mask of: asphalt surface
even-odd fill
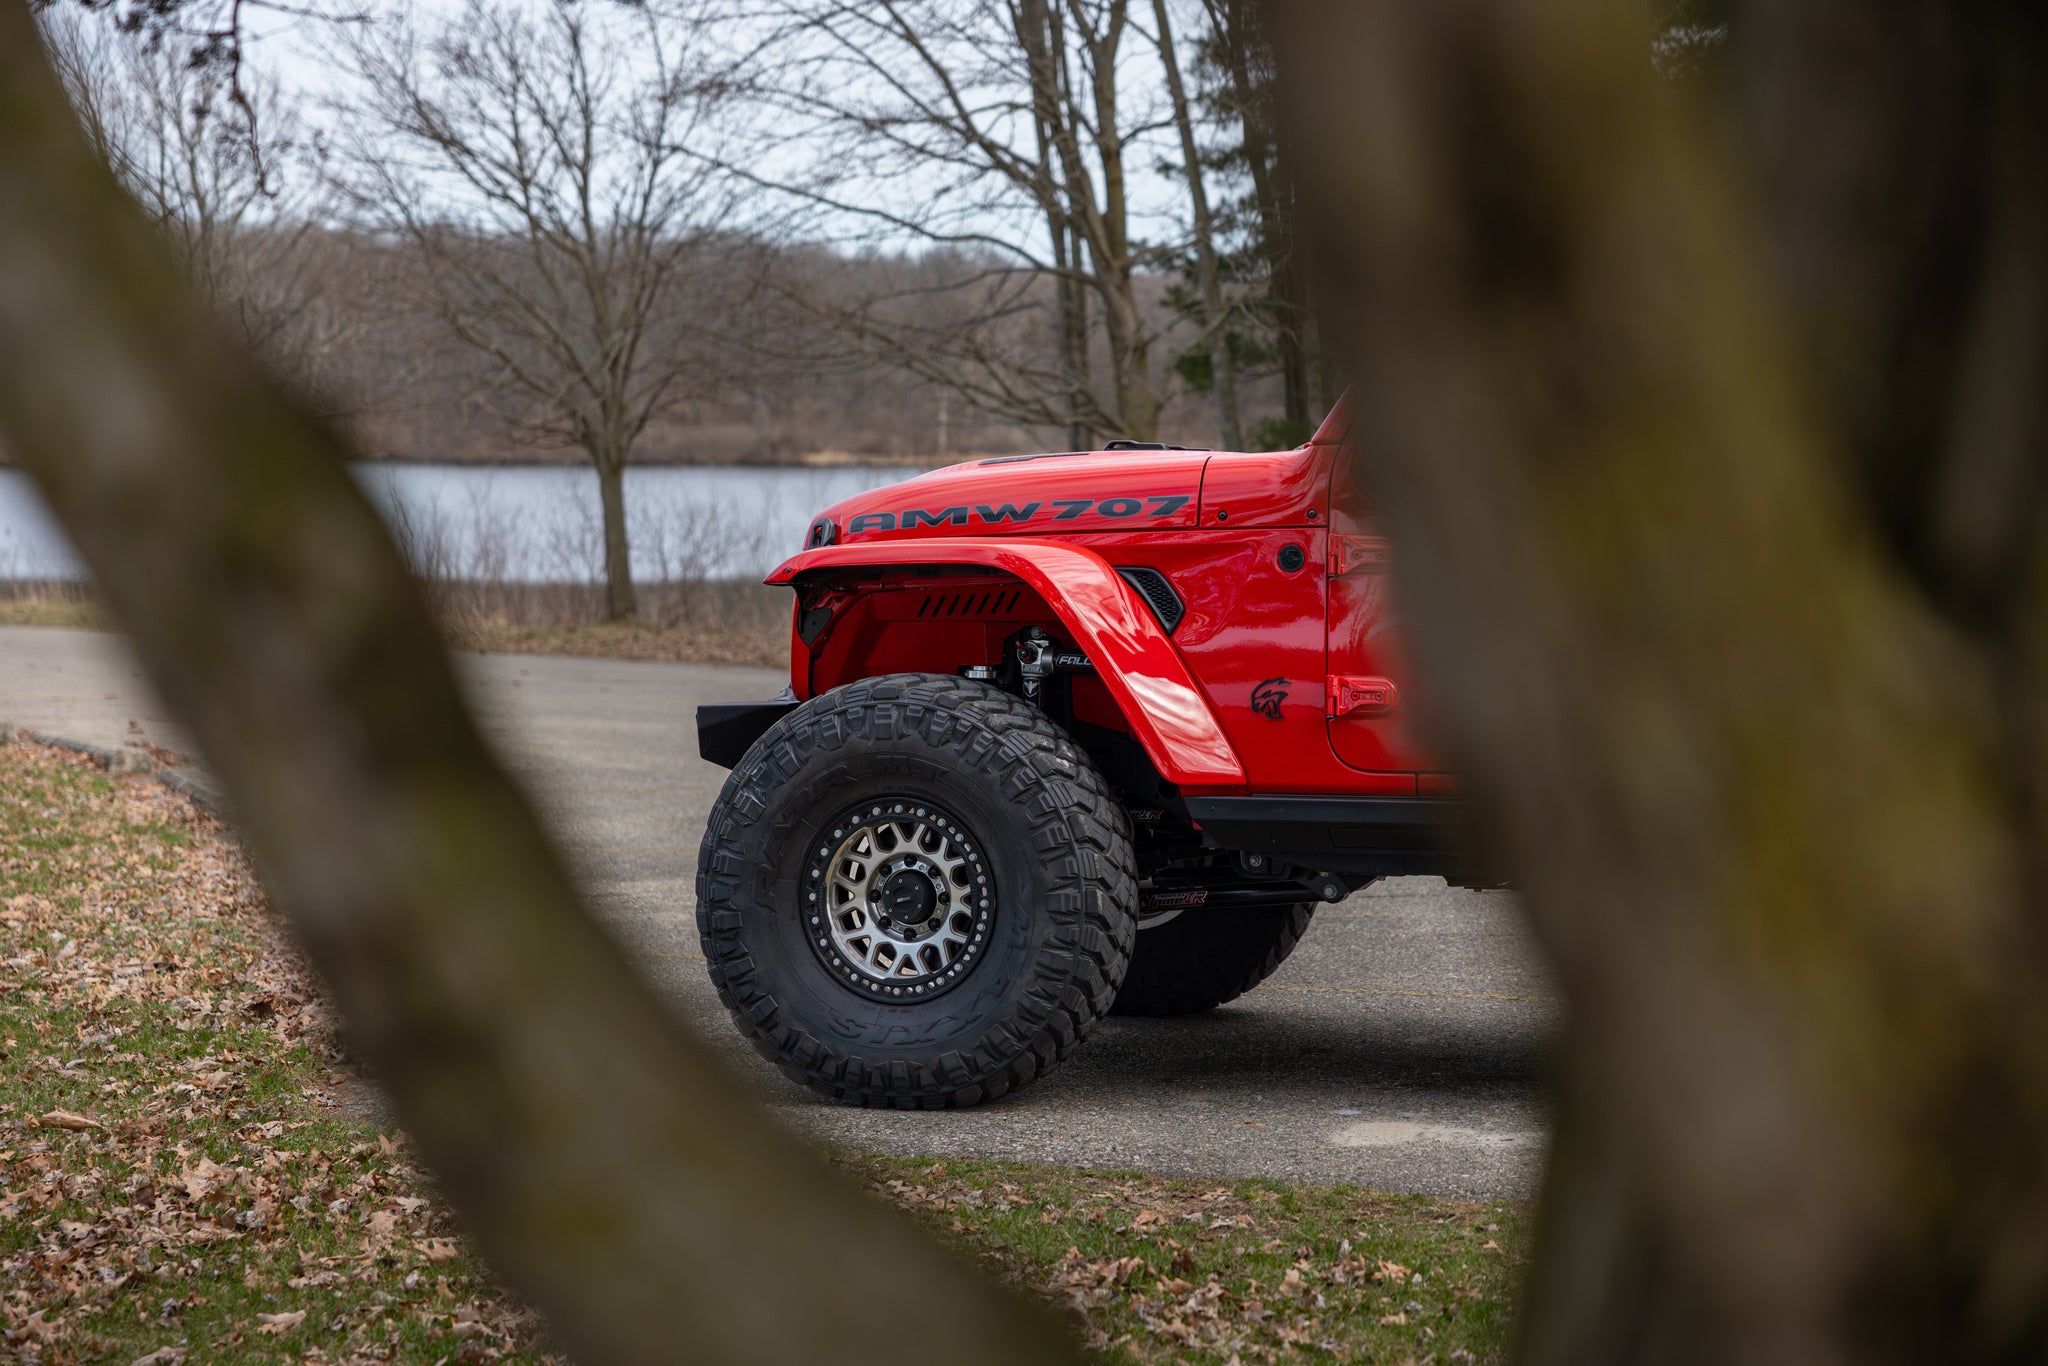
[[[906,1114],[838,1108],[785,1081],[737,1038],[705,975],[694,932],[693,879],[698,838],[725,772],[696,758],[693,715],[698,702],[772,696],[784,679],[766,670],[527,656],[464,656],[481,722],[560,838],[603,916],[665,999],[798,1131],[830,1143],[887,1153],[990,1156],[1206,1176],[1266,1176],[1465,1196],[1530,1194],[1543,1156],[1545,1051],[1559,1013],[1553,990],[1509,894],[1450,890],[1434,879],[1387,880],[1318,913],[1302,945],[1266,986],[1202,1018],[1104,1021],[1075,1059],[1023,1093],[970,1112]],[[143,739],[189,753],[191,743],[154,700],[117,637],[90,632],[0,627],[0,720],[107,745]]]

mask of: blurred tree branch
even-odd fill
[[[2048,1347],[2048,881],[2048,708],[2048,561],[2042,477],[2048,466],[2048,177],[2042,12],[2021,4],[1751,5],[1730,19],[1735,117],[1712,118],[1696,89],[1656,88],[1641,9],[1618,0],[1470,0],[1332,8],[1291,0],[1280,38],[1331,316],[1359,378],[1358,451],[1403,548],[1402,578],[1451,757],[1470,776],[1571,1000],[1559,1124],[1525,1329],[1524,1359],[1540,1362],[2036,1361]]]
[[[679,1032],[579,907],[556,854],[471,724],[425,610],[382,529],[344,470],[340,440],[266,381],[181,281],[172,259],[88,149],[42,56],[28,7],[0,3],[0,437],[37,478],[166,701],[189,723],[237,808],[246,843],[334,989],[360,1049],[494,1266],[547,1312],[564,1346],[584,1362],[953,1362],[968,1341],[979,1360],[1026,1363],[1062,1355],[1050,1325],[973,1275],[891,1213],[854,1195],[776,1128]],[[873,1309],[918,1284],[918,1332]]]

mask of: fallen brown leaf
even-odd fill
[[[105,1130],[107,1126],[99,1121],[74,1112],[58,1109],[54,1109],[39,1118],[43,1126],[71,1131],[82,1131],[96,1129]]]
[[[37,1310],[29,1315],[20,1331],[31,1337],[47,1340],[53,1340],[62,1335],[65,1330],[63,1324],[47,1319],[47,1311]]]
[[[202,1158],[196,1165],[181,1172],[179,1179],[190,1199],[196,1203],[204,1200],[232,1180],[232,1173],[210,1159]]]
[[[295,1330],[301,1325],[306,1317],[306,1311],[298,1310],[275,1314],[257,1314],[258,1332],[262,1334],[279,1335]]]

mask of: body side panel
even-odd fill
[[[1203,473],[1198,524],[1211,530],[1234,526],[1320,526],[1326,520],[1331,448],[1308,445],[1290,451],[1269,453],[1220,453],[1211,457]]]
[[[1170,638],[1241,759],[1251,791],[1414,795],[1415,774],[1391,763],[1386,772],[1363,774],[1339,761],[1331,748],[1325,720],[1325,534],[1314,525],[1297,527],[1212,527],[1167,538],[1075,537],[1111,565],[1145,565],[1162,571],[1185,605],[1185,614]],[[1300,556],[1300,567],[1286,570],[1281,559],[1290,548]]]
[[[1422,771],[1436,767],[1415,729],[1419,688],[1407,653],[1393,577],[1394,549],[1384,532],[1368,491],[1361,485],[1348,443],[1330,445],[1328,526],[1333,545],[1321,568],[1328,576],[1328,673],[1335,678],[1391,681],[1395,689],[1392,709],[1380,713],[1367,706],[1328,718],[1328,744],[1343,766],[1376,774],[1395,768]],[[1331,424],[1347,418],[1341,411],[1332,415]]]

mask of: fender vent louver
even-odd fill
[[[1022,596],[1017,589],[974,592],[950,592],[925,595],[921,598],[915,615],[916,619],[939,619],[965,617],[1000,616],[1014,609]]]
[[[1185,613],[1185,606],[1164,574],[1156,568],[1140,567],[1118,567],[1117,571],[1145,600],[1169,635],[1176,630]]]

